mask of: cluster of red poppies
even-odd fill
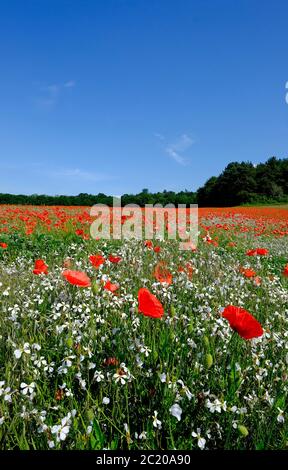
[[[222,316],[228,320],[232,329],[237,332],[240,336],[246,340],[261,336],[263,332],[262,326],[249,312],[242,308],[231,305],[228,305],[223,311]],[[153,318],[162,318],[164,314],[164,307],[157,297],[146,288],[143,287],[138,290],[138,311],[144,315]],[[85,272],[68,269],[64,269],[62,273],[63,277],[71,284],[83,288],[91,286],[91,280]],[[158,282],[170,285],[173,279],[172,273],[168,269],[165,261],[159,261],[156,266],[153,274]],[[37,275],[48,273],[48,267],[42,258],[35,261],[33,273]],[[99,254],[89,256],[90,263],[97,269],[106,262],[106,258]],[[104,283],[104,289],[114,293],[119,289],[119,285],[113,283],[109,280]],[[187,275],[192,275],[193,269],[192,264],[188,263],[185,267],[179,267],[179,271],[186,272]],[[256,274],[253,270],[249,269],[240,268],[240,271],[247,277],[252,277]],[[121,261],[121,257],[110,255],[108,258],[109,261],[116,264]],[[269,251],[261,249],[262,256]],[[288,264],[283,271],[288,274]],[[151,245],[145,243],[145,246],[151,248]],[[257,253],[258,250],[253,250]]]

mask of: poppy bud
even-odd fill
[[[175,308],[172,304],[171,306],[171,310],[170,308],[171,316],[172,317],[174,317],[176,313]]]
[[[248,428],[247,430],[246,426],[240,424],[239,426],[238,424],[238,429],[241,434],[245,437],[247,437],[249,433]]]
[[[209,338],[206,336],[204,336],[203,339],[204,343],[207,348],[209,348]]]
[[[213,365],[213,358],[211,354],[209,353],[207,354],[206,355],[206,367],[207,365],[208,369],[212,367],[211,366]]]
[[[156,362],[158,359],[158,353],[155,349],[152,354],[153,354],[153,360]]]
[[[100,290],[100,285],[95,281],[93,281],[92,286],[92,290],[94,294],[98,294],[98,293]]]
[[[73,344],[73,340],[70,336],[66,341],[66,345],[70,348],[72,348]]]

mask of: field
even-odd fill
[[[199,210],[199,242],[196,250],[179,251],[178,241],[153,240],[152,246],[143,240],[117,241],[93,240],[89,235],[91,220],[88,208],[0,206],[0,449],[284,449],[288,447],[287,404],[288,382],[288,211],[286,207],[255,207]],[[235,305],[242,316],[239,322],[222,315]],[[85,273],[77,276],[70,271]]]

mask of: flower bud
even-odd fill
[[[207,348],[209,348],[209,338],[206,336],[204,336],[203,339],[204,343]]]
[[[213,358],[211,354],[209,353],[207,354],[206,355],[206,367],[207,365],[208,369],[212,367],[211,366],[213,365]]]
[[[238,427],[239,432],[245,437],[247,437],[249,433],[248,428],[247,430],[246,426],[239,424]]]
[[[100,292],[100,287],[99,283],[98,283],[95,281],[93,281],[92,284],[92,290],[94,294],[98,294],[99,290]]]

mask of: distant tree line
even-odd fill
[[[40,195],[36,194],[30,195],[17,195],[0,193],[0,204],[42,205],[52,205],[75,206],[91,206],[98,203],[112,206],[113,202],[113,197],[101,193],[94,195],[83,193],[76,196],[71,196],[61,195],[57,196]],[[122,206],[133,203],[142,207],[146,204],[154,204],[158,203],[163,205],[170,204],[178,205],[179,204],[184,204],[188,205],[196,202],[196,193],[194,192],[184,191],[177,193],[170,191],[166,191],[155,193],[151,193],[145,189],[141,193],[135,194],[125,194],[121,196],[121,202]]]
[[[288,159],[278,159],[272,156],[267,162],[254,165],[250,162],[231,162],[218,177],[211,177],[197,192],[197,201],[200,206],[232,206],[244,204],[259,204],[288,202]]]
[[[166,191],[152,193],[146,188],[137,194],[123,194],[121,198],[122,206],[133,203],[142,207],[146,204],[160,204],[164,206],[168,204],[197,204],[201,207],[216,206],[232,206],[244,204],[263,204],[288,202],[288,159],[278,159],[272,156],[267,162],[254,165],[250,162],[231,162],[218,177],[214,176],[208,179],[204,185],[195,192],[186,190],[180,192]],[[0,193],[0,204],[43,205],[84,206],[91,206],[97,203],[105,204],[109,206],[113,205],[113,197],[100,193],[96,195],[81,193],[76,196],[57,195],[53,196],[33,194],[29,195],[17,195]]]

